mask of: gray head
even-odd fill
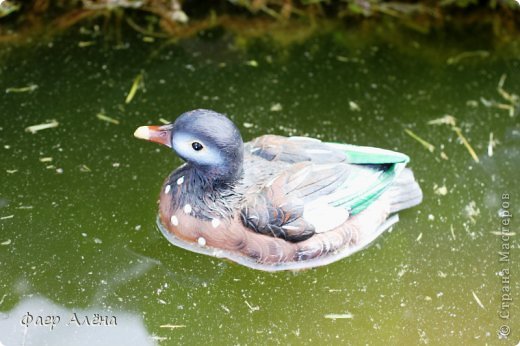
[[[171,147],[177,155],[202,173],[206,178],[219,182],[233,182],[242,174],[243,154],[243,142],[239,130],[226,116],[210,110],[199,109],[183,113],[171,124],[160,126],[145,126],[138,128],[134,134],[136,137],[160,143]]]

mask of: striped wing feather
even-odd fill
[[[331,230],[341,225],[352,215],[359,213],[375,201],[393,181],[409,159],[405,155],[387,150],[332,143],[324,143],[318,140],[304,137],[286,137],[267,135],[258,138],[246,145],[246,151],[267,161],[288,163],[288,165],[276,166],[278,170],[259,190],[247,195],[247,202],[241,213],[243,224],[257,232],[297,242],[310,238],[315,234]]]

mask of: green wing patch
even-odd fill
[[[347,162],[355,165],[359,165],[359,170],[354,170],[343,186],[346,192],[337,200],[332,203],[333,206],[340,206],[349,209],[351,215],[354,215],[362,211],[375,201],[393,182],[409,161],[409,157],[401,153],[388,150],[370,147],[364,147],[345,144],[333,143],[326,143],[336,148],[343,151],[347,157]],[[370,174],[367,174],[367,170],[374,169],[369,165],[389,165],[376,178],[370,179]],[[364,186],[361,190],[352,187],[360,185]]]
[[[371,164],[408,163],[410,159],[407,155],[397,152],[389,150],[372,147],[357,146],[353,145],[337,143],[326,143],[329,145],[344,152],[347,157],[347,162],[353,164]]]

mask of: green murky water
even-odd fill
[[[496,89],[502,75],[506,75],[504,90],[520,95],[520,62],[518,46],[494,50],[493,44],[475,36],[475,40],[409,37],[389,43],[366,34],[327,34],[287,48],[263,42],[241,50],[225,35],[215,40],[204,36],[177,44],[147,43],[128,33],[121,48],[94,38],[95,45],[80,48],[77,41],[91,41],[89,36],[73,35],[21,48],[3,46],[0,88],[0,340],[4,345],[79,344],[201,344],[295,344],[306,343],[349,344],[516,344],[520,337],[520,291],[518,239],[520,144],[518,104],[511,114],[492,103],[509,104]],[[421,206],[402,213],[400,223],[363,252],[323,268],[296,273],[263,273],[173,247],[155,228],[156,204],[162,180],[181,161],[166,149],[134,139],[131,134],[138,125],[158,124],[160,118],[171,120],[184,111],[196,108],[210,108],[228,114],[238,124],[246,140],[262,134],[307,135],[327,140],[394,149],[407,153],[426,196]],[[448,125],[427,125],[429,121],[450,113],[481,160],[477,164]],[[81,316],[105,315],[118,317],[118,327],[78,325],[69,321],[74,312]],[[517,234],[501,238],[500,208],[513,214],[510,231]],[[135,77],[142,72],[144,85],[128,105],[124,101]],[[61,315],[61,323],[53,328],[36,325],[36,316]],[[56,120],[60,125],[32,134],[24,131],[26,127]],[[432,153],[404,132],[405,127],[436,146]],[[509,262],[500,262],[499,252],[504,244],[511,246]],[[501,311],[504,288],[509,288],[513,301]],[[508,339],[500,340],[497,332],[502,325],[512,328]],[[21,323],[28,311],[35,318],[26,330]],[[120,121],[118,125],[103,121],[95,116],[100,113]],[[464,51],[486,50],[488,55],[459,56]],[[509,283],[498,275],[504,269],[510,270]],[[490,132],[497,144],[489,152]],[[509,205],[503,206],[503,194],[509,194]],[[12,89],[35,85],[32,91]],[[456,56],[454,65],[445,61]],[[330,319],[332,313],[344,318]]]

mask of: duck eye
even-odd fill
[[[192,142],[192,147],[195,151],[199,151],[203,149],[202,143],[201,145],[199,142]]]

